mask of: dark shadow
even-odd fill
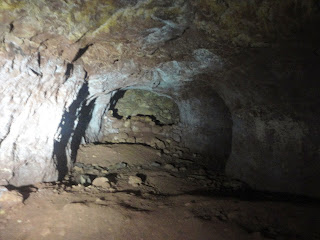
[[[12,185],[6,185],[8,186],[4,186],[10,191],[15,190],[19,192],[23,197],[23,202],[27,199],[28,199],[31,193],[33,192],[37,192],[38,190],[38,188],[32,185],[29,185],[20,187],[16,187]]]
[[[56,158],[57,169],[59,173],[59,180],[63,179],[63,178],[68,172],[68,160],[66,151],[71,138],[73,133],[74,133],[75,123],[79,116],[78,112],[81,107],[85,101],[85,100],[89,94],[88,88],[88,84],[86,81],[82,86],[79,92],[77,97],[74,101],[70,106],[68,110],[65,111],[62,117],[61,121],[59,125],[60,131],[60,140],[55,140],[54,145],[53,158]],[[77,144],[76,140],[73,144],[73,150],[77,149],[76,144]],[[76,133],[79,134],[81,133]]]
[[[69,78],[71,75],[72,75],[74,67],[72,63],[68,63],[66,69],[66,71],[64,75],[65,75],[65,83]]]
[[[143,182],[145,182],[147,178],[147,176],[146,175],[141,173],[137,173],[136,176],[140,178],[142,181]]]
[[[112,173],[108,174],[104,177],[106,177],[110,180],[108,181],[111,182],[115,184],[117,184],[118,179],[117,181],[118,174],[116,173]]]
[[[72,63],[76,61],[80,58],[81,58],[83,54],[87,51],[89,47],[93,45],[94,44],[90,44],[86,45],[84,48],[80,48],[79,50],[72,61]]]
[[[111,97],[110,101],[110,105],[109,110],[112,110],[113,112],[113,117],[118,118],[116,119],[121,119],[124,117],[118,114],[118,109],[115,108],[116,105],[119,99],[123,98],[124,94],[125,94],[126,90],[119,90],[117,91],[116,91],[114,95]]]
[[[79,118],[77,126],[72,137],[71,148],[71,159],[73,163],[76,161],[78,149],[79,149],[82,139],[85,135],[85,132],[92,117],[92,113],[94,108],[95,103],[95,99],[87,105],[87,101],[83,102],[81,110],[79,116]]]
[[[171,126],[175,125],[173,123],[171,124],[164,124],[159,121],[155,116],[151,115],[136,114],[138,115],[136,116],[140,116],[144,117],[143,116],[151,118],[151,119],[155,124],[159,126],[163,126],[168,125],[166,126]]]
[[[240,190],[233,190],[223,189],[217,190],[206,188],[202,188],[204,189],[199,189],[191,191],[184,192],[184,194],[194,196],[200,196],[216,198],[227,199],[237,199],[242,201],[261,202],[269,201],[272,202],[281,202],[297,204],[316,205],[320,205],[320,199],[315,198],[302,195],[293,194],[287,193],[275,192],[261,191],[255,190],[248,188]]]
[[[194,83],[187,83],[182,91],[181,100],[196,99],[189,107],[192,109],[192,113],[196,116],[201,116],[201,121],[195,126],[186,131],[193,133],[184,134],[184,142],[197,143],[197,145],[201,146],[198,151],[207,160],[205,160],[207,168],[211,170],[215,170],[219,172],[224,172],[228,160],[232,151],[232,135],[233,121],[231,113],[227,105],[220,95],[212,88],[208,84],[206,79],[204,80],[198,79],[198,84],[196,88],[194,87]],[[180,120],[184,123],[184,116],[183,112],[180,112]]]
[[[129,210],[140,212],[151,212],[151,210],[147,209],[140,208],[136,207],[124,202],[120,202],[119,205]]]

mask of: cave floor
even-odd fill
[[[10,208],[0,209],[0,240],[9,240],[66,239],[71,240],[94,239],[105,240],[113,239],[178,240],[195,239],[199,240],[246,239],[320,239],[320,206],[319,201],[284,195],[253,192],[244,184],[208,170],[198,165],[191,159],[176,159],[164,156],[154,149],[139,145],[124,145],[89,145],[80,149],[77,162],[72,172],[63,181],[52,183],[43,183],[16,189],[25,196],[24,202]]]

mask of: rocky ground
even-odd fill
[[[240,239],[320,239],[320,204],[317,200],[281,194],[254,192],[241,182],[210,171],[195,163],[195,156],[186,159],[172,158],[146,146],[138,145],[115,144],[111,145],[88,145],[80,149],[73,171],[61,182],[38,184],[19,188],[9,187],[0,187],[0,240],[66,239],[70,240],[93,239],[148,239],[197,239],[201,240]]]

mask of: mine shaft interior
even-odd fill
[[[320,2],[316,0],[175,0],[58,0],[54,1],[34,0],[5,0],[0,2],[0,240],[88,240],[183,240],[320,240],[320,94]]]

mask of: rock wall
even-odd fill
[[[116,109],[118,115],[127,118],[133,116],[141,115],[145,115],[153,117],[161,124],[173,124],[179,122],[179,110],[177,106],[170,98],[158,95],[152,92],[144,90],[132,89],[133,90],[129,90],[125,91],[124,96],[118,100],[115,106],[115,111]]]
[[[129,119],[118,119],[113,116],[112,109],[104,116],[104,127],[103,131],[104,133],[103,142],[112,143],[127,143],[131,144],[135,143],[140,144],[147,145],[156,149],[161,150],[161,152],[177,157],[180,157],[191,154],[189,148],[185,148],[181,142],[181,136],[182,130],[179,125],[158,125],[148,116],[134,116]]]
[[[2,40],[0,47],[1,84],[0,153],[0,184],[26,185],[41,181],[52,181],[66,173],[74,160],[80,143],[103,141],[103,119],[110,106],[110,100],[114,92],[120,89],[134,88],[148,90],[171,97],[179,107],[181,123],[183,127],[182,136],[188,148],[193,146],[218,160],[206,164],[226,168],[227,173],[245,181],[257,189],[288,192],[320,197],[318,189],[319,175],[319,115],[317,94],[319,70],[319,2],[311,0],[303,1],[250,0],[199,1],[187,0],[169,1],[165,0],[77,1],[12,0],[0,2],[0,35]]]

